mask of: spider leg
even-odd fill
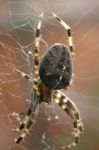
[[[40,60],[39,53],[39,46],[41,39],[41,27],[43,15],[43,12],[40,16],[39,21],[36,27],[36,38],[34,44],[34,74],[36,82],[34,83],[35,85],[34,84],[34,89],[37,95],[41,95],[40,94],[37,84],[38,83],[40,78],[39,75],[39,58]]]
[[[75,54],[74,53],[74,51],[73,42],[71,29],[69,25],[65,24],[67,23],[65,22],[56,15],[56,14],[52,12],[50,13],[54,16],[52,17],[55,17],[60,24],[64,27],[67,32],[68,36],[69,48],[70,51],[71,53],[72,58]]]
[[[24,140],[27,135],[27,133],[28,135],[31,128],[36,122],[36,118],[37,116],[35,114],[31,113],[31,115],[27,116],[27,119],[25,116],[25,120],[26,119],[24,123],[23,121],[19,128],[20,134],[21,135],[16,138],[15,139],[15,143],[18,144],[23,140]]]
[[[37,109],[39,105],[39,97],[34,93],[31,97],[31,104],[30,104],[28,109],[27,110],[26,114],[23,120],[20,124],[19,128],[15,129],[15,131],[19,131],[20,133],[20,137],[19,135],[16,139],[15,137],[15,143],[19,144],[23,139],[24,141],[24,139],[27,135],[28,133],[29,135],[29,132],[32,126],[36,123],[36,119],[38,114],[38,109]]]
[[[34,79],[32,79],[33,83],[33,91],[31,95],[31,102],[28,109],[27,110],[26,114],[23,120],[20,124],[19,128],[15,130],[20,132],[20,136],[18,136],[15,140],[16,143],[18,144],[25,138],[28,133],[29,135],[29,132],[32,126],[35,124],[38,112],[38,109],[37,109],[39,105],[40,101],[40,97],[39,84],[39,78],[40,80],[39,75],[39,46],[41,38],[40,39],[41,29],[41,22],[42,24],[43,12],[40,17],[39,21],[36,27],[36,38],[34,42],[34,55],[33,59],[34,63]],[[31,77],[30,77],[22,72],[18,70],[16,70],[20,75],[21,73],[21,77],[22,76],[30,80],[31,80]]]
[[[66,96],[60,91],[55,91],[54,95],[53,96],[54,99],[56,103],[58,103],[61,108],[73,119],[73,123],[74,131],[73,129],[74,137],[74,142],[73,142],[70,144],[64,147],[64,150],[66,150],[72,147],[72,146],[76,146],[79,142],[80,140],[80,136],[84,129],[83,126],[80,116],[79,112],[77,108],[73,102]]]
[[[26,112],[27,113],[23,113],[26,115],[22,122],[20,124],[19,128],[14,130],[17,131],[22,131],[24,129],[27,122],[32,113],[32,102],[29,106],[29,107]]]
[[[20,76],[24,78],[29,80],[30,82],[34,82],[33,81],[32,77],[27,74],[26,74],[13,66],[9,64],[9,67],[16,71]]]
[[[32,76],[31,78],[28,74],[26,74],[23,72],[15,68],[13,69],[24,78],[29,80],[31,82],[33,82]]]

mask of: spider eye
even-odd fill
[[[67,48],[62,44],[56,44],[52,46],[48,49],[47,53],[44,56],[41,62],[39,70],[40,77],[45,86],[50,89],[61,89],[69,85],[70,81],[71,81],[72,71],[72,66],[70,54]]]

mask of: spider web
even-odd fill
[[[98,40],[99,30],[99,16],[98,18],[99,10],[99,2],[94,0],[87,0],[87,2],[83,0],[69,0],[71,1],[63,0],[54,0],[56,1],[48,0],[10,0],[6,1],[2,0],[4,1],[0,1],[0,66],[0,133],[1,131],[0,140],[0,149],[5,150],[57,150],[61,146],[71,141],[71,137],[69,135],[72,129],[72,124],[70,118],[53,102],[49,106],[45,104],[41,104],[38,118],[37,123],[31,132],[31,135],[26,138],[24,142],[19,145],[14,145],[14,138],[19,134],[13,132],[12,129],[18,127],[20,122],[24,115],[18,115],[18,113],[24,113],[28,106],[28,102],[27,102],[30,98],[33,85],[16,73],[15,68],[29,74],[33,77],[33,58],[30,52],[33,52],[33,44],[35,33],[35,27],[41,13],[44,12],[44,17],[42,27],[42,36],[40,50],[40,55],[42,56],[49,46],[55,43],[60,42],[66,44],[67,40],[66,32],[64,30],[48,12],[53,11],[58,15],[72,27],[73,35],[75,46],[76,56],[74,60],[74,66],[75,80],[74,84],[68,91],[64,91],[76,104],[79,109],[85,125],[85,132],[82,138],[81,143],[77,146],[77,150],[89,149],[93,150],[95,149],[99,149],[98,138],[99,140],[99,128],[98,130],[99,121],[98,117],[99,111],[98,107],[99,103],[99,94],[98,90],[99,86],[99,71],[98,67],[99,61],[99,44]]]

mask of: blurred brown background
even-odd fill
[[[14,144],[14,139],[18,134],[13,132],[12,129],[19,125],[18,124],[14,116],[10,115],[11,113],[16,112],[24,112],[29,104],[26,101],[26,99],[30,99],[30,96],[32,85],[18,75],[8,65],[9,63],[19,69],[25,72],[30,74],[32,71],[32,62],[31,56],[28,60],[27,55],[28,51],[31,50],[32,52],[32,44],[34,32],[34,27],[38,20],[38,17],[43,11],[45,14],[43,21],[42,30],[42,36],[43,40],[41,43],[41,56],[51,44],[58,42],[66,44],[67,40],[67,36],[65,30],[58,24],[54,18],[50,16],[49,12],[52,11],[58,15],[71,26],[73,32],[73,36],[75,47],[76,56],[74,60],[74,67],[75,79],[74,84],[69,90],[65,92],[76,104],[82,116],[85,128],[85,131],[78,146],[71,149],[80,150],[99,150],[99,91],[98,93],[99,86],[99,1],[93,0],[69,0],[71,1],[63,0],[21,0],[2,0],[0,3],[0,150],[40,150],[43,148],[41,144],[41,136],[46,131],[50,139],[49,143],[56,146],[56,150],[61,145],[68,141],[70,131],[72,126],[71,121],[53,102],[52,106],[41,106],[37,124],[33,129],[31,135],[26,138],[25,142],[24,142],[18,146]],[[60,120],[55,120],[53,116],[57,115],[58,113]],[[52,121],[47,121],[48,117],[52,117]],[[26,55],[22,51],[23,49]],[[30,59],[30,65],[28,61]]]

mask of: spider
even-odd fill
[[[77,145],[78,144],[80,140],[80,136],[84,130],[81,118],[78,110],[75,104],[66,96],[60,91],[60,89],[64,89],[66,90],[71,83],[72,79],[72,65],[74,54],[74,50],[72,36],[71,30],[70,26],[66,24],[63,20],[58,17],[55,13],[51,12],[51,15],[59,22],[61,26],[63,26],[67,33],[68,37],[68,49],[65,45],[58,43],[56,43],[50,47],[49,48],[45,54],[41,61],[40,62],[39,55],[39,48],[41,37],[41,27],[43,15],[43,12],[36,26],[36,31],[34,45],[34,53],[33,57],[34,65],[34,71],[33,78],[30,76],[17,69],[16,70],[22,77],[27,79],[28,81],[33,83],[33,88],[31,96],[31,101],[24,117],[24,118],[20,124],[19,128],[18,128],[14,130],[19,131],[20,135],[16,138],[15,137],[15,142],[18,144],[23,140],[25,139],[27,135],[30,131],[31,127],[35,124],[37,116],[38,108],[39,105],[43,102],[47,103],[49,104],[52,100],[56,102],[62,109],[64,111],[72,118],[73,122],[73,131],[74,141],[70,143],[70,144],[63,147],[63,150],[65,150]]]

